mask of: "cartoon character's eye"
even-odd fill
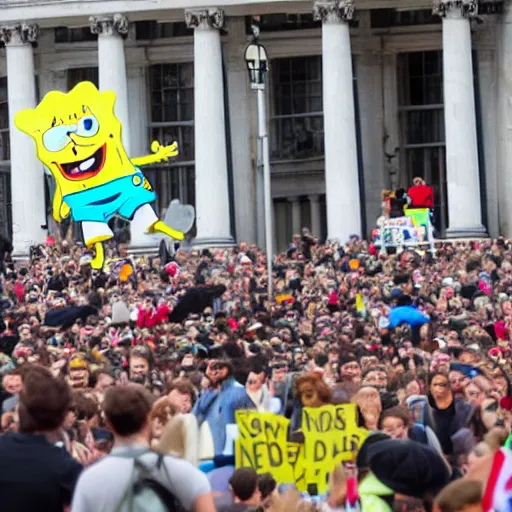
[[[81,137],[92,137],[98,133],[99,127],[99,123],[95,116],[91,115],[82,118],[78,121],[77,130],[77,135]]]
[[[73,124],[74,125],[64,125],[56,126],[48,130],[43,134],[42,141],[47,151],[54,152],[60,151],[66,147],[71,141],[69,134],[77,132],[77,125]]]

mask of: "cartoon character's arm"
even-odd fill
[[[161,146],[158,141],[153,141],[151,145],[151,151],[155,154],[141,157],[138,157],[131,159],[132,164],[138,167],[149,165],[157,163],[164,161],[168,161],[169,157],[174,157],[178,155],[178,146],[176,142],[168,146]]]
[[[70,209],[68,205],[63,201],[62,193],[59,185],[57,184],[54,194],[53,203],[53,217],[57,222],[61,222],[64,218],[68,217],[70,213]]]

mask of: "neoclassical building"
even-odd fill
[[[125,128],[123,140],[131,156],[145,155],[153,138],[165,144],[177,140],[181,151],[178,160],[145,170],[158,195],[156,209],[162,211],[173,197],[196,206],[196,239],[213,245],[243,240],[264,243],[262,170],[255,93],[250,89],[243,52],[251,37],[251,26],[257,24],[270,61],[266,93],[271,166],[275,247],[283,250],[293,234],[306,225],[319,237],[345,239],[351,234],[369,234],[381,210],[381,189],[410,186],[413,176],[421,176],[435,188],[437,229],[446,237],[512,235],[512,0],[333,0],[307,1],[219,0],[212,6],[197,0],[0,0],[0,133],[0,231],[12,233],[16,250],[23,252],[30,245],[45,239],[50,223],[52,181],[37,159],[32,140],[13,126],[16,111],[33,107],[50,90],[66,91],[84,79],[117,93],[116,111]],[[153,239],[131,233],[133,246],[155,243]]]

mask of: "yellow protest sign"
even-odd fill
[[[253,467],[259,474],[270,472],[279,483],[294,483],[299,491],[306,491],[312,494],[319,494],[326,491],[329,473],[341,462],[352,460],[367,435],[367,431],[357,426],[357,411],[354,403],[335,406],[326,406],[319,408],[304,408],[302,418],[302,432],[304,436],[304,444],[288,442],[289,420],[281,416],[253,411],[237,411],[235,416],[239,431],[239,436],[235,443],[235,467]]]
[[[304,458],[306,469],[306,476],[308,487],[315,489],[317,494],[325,492],[328,486],[328,476],[336,466],[342,462],[352,460],[366,437],[367,431],[358,427],[357,422],[357,412],[355,404],[345,404],[336,406],[332,405],[317,408],[304,408],[302,418],[302,430],[305,439],[304,448]]]
[[[235,455],[236,467],[253,467],[257,473],[263,473],[270,472],[279,483],[294,483],[294,471],[288,459],[287,442],[289,420],[284,417],[268,413],[259,413],[255,411],[237,411],[235,416],[240,435],[235,443]]]
[[[296,487],[299,492],[307,492],[306,467],[304,457],[304,445],[299,443],[288,442],[287,446],[288,452],[288,460],[293,469],[294,482]]]

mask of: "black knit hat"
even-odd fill
[[[358,452],[356,460],[357,469],[362,470],[369,468],[368,455],[369,448],[375,444],[380,442],[390,440],[390,436],[382,432],[377,431],[369,434],[361,446]]]
[[[394,440],[390,439],[371,444],[368,449],[368,461],[370,469],[381,482],[397,493],[412,497],[421,498],[427,493],[435,494],[449,482],[450,474],[447,466],[439,454],[427,446],[417,442],[411,441]]]

